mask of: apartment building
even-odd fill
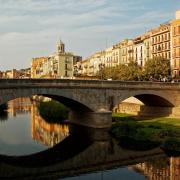
[[[122,64],[127,64],[132,60],[134,59],[134,47],[133,40],[129,39],[125,39],[115,45],[113,45],[114,66],[116,66]]]
[[[171,60],[171,35],[170,33],[171,27],[169,22],[162,24],[158,27],[151,30],[151,34],[152,50],[152,57],[162,57],[166,59]]]
[[[109,67],[110,68],[114,66],[113,63],[113,56],[112,58],[113,51],[113,47],[109,47],[111,48],[106,48],[103,52],[105,59],[104,57],[105,62],[104,60],[105,67]]]
[[[133,39],[134,52],[134,56],[133,59],[139,66],[144,67],[145,64],[147,60],[151,58],[152,56],[151,49],[150,32],[146,32],[146,33],[140,36]]]
[[[171,60],[172,78],[173,77],[175,78],[180,77],[180,10],[176,12],[176,16],[175,20],[172,20],[171,23],[171,49],[172,47],[171,56],[172,57]]]
[[[134,52],[133,40],[131,39],[126,39],[124,40],[119,44],[121,44],[120,51],[121,52],[120,55],[120,60],[121,64],[125,64],[127,65],[132,59],[133,61],[134,55],[133,51]]]
[[[96,75],[98,71],[105,67],[111,68],[121,64],[128,64],[131,60],[137,62],[138,66],[144,67],[145,63],[150,59],[156,57],[162,57],[170,61],[172,73],[172,77],[180,77],[180,10],[176,12],[176,17],[174,20],[164,23],[157,27],[152,29],[137,37],[133,39],[125,39],[116,44],[111,47],[95,53],[91,56],[87,58],[85,62],[79,63],[83,66],[78,65],[82,68],[86,68],[80,72],[91,76]]]
[[[134,60],[138,65],[143,66],[144,66],[144,54],[145,48],[144,41],[141,35],[140,37],[138,37],[133,40],[134,42]]]
[[[40,57],[36,58],[33,58],[31,64],[31,78],[40,78],[45,77],[50,75],[47,73],[47,69],[49,69],[45,66],[47,66],[48,57]]]
[[[74,64],[78,63],[77,62],[82,60],[82,57],[80,56],[75,56],[73,53],[65,51],[65,44],[60,40],[57,45],[57,47],[56,52],[52,54],[47,57],[40,57],[34,58],[32,59],[31,70],[31,77],[34,78],[72,78],[74,74]]]

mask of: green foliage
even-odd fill
[[[158,146],[159,146],[159,142],[150,140],[150,139],[143,138],[141,139],[137,139],[133,137],[129,136],[123,136],[125,137],[121,137],[120,140],[120,145],[124,148],[130,149],[133,150],[143,150],[141,151],[152,149]]]
[[[168,79],[170,70],[170,64],[169,60],[165,59],[161,57],[157,57],[152,59],[147,60],[143,69],[135,62],[132,59],[126,66],[125,64],[121,64],[115,67],[109,68],[110,67],[106,67],[100,70],[99,74],[98,72],[98,77],[100,77],[103,79],[110,79],[110,78],[114,80],[133,81],[150,80],[161,80],[164,78]]]
[[[144,78],[148,80],[154,79],[159,80],[160,80],[165,77],[168,78],[170,70],[170,61],[161,57],[155,57],[157,58],[150,59],[145,63],[144,70]]]
[[[180,139],[178,138],[170,137],[172,138],[168,138],[164,143],[162,146],[162,147],[167,153],[168,154],[171,156],[174,155],[178,155],[179,157],[180,153]]]
[[[40,102],[38,106],[38,109],[40,114],[47,122],[52,123],[58,123],[63,121],[64,120],[68,118],[68,112],[69,112],[67,108],[62,104],[58,102],[51,100],[53,101],[45,102]]]
[[[101,70],[103,71],[99,72],[99,74],[100,72],[99,77],[101,73],[101,75],[103,79],[107,79],[112,78],[114,80],[118,80],[131,81],[135,81],[143,79],[141,78],[142,74],[141,67],[140,67],[133,61],[131,61],[127,64],[129,65],[122,64],[118,66],[110,68],[107,68],[107,67]]]
[[[113,123],[111,130],[112,135],[119,140],[122,146],[127,148],[141,150],[139,149],[145,150],[143,146],[148,149],[152,148],[161,144],[163,144],[166,148],[167,150],[167,143],[164,143],[167,139],[172,138],[173,138],[177,141],[178,138],[180,138],[180,131],[179,124],[180,126],[180,121],[176,119],[164,118],[160,118],[149,120],[138,120],[131,116],[132,115],[119,114],[115,114],[114,112],[113,117],[115,120]],[[176,143],[177,147],[174,149],[178,152],[180,152],[180,143]],[[171,140],[172,141],[171,143],[175,142]],[[169,139],[167,142],[169,143]],[[174,147],[175,145],[171,146]],[[131,144],[128,143],[131,142]]]

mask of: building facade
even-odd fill
[[[82,57],[80,56],[75,56],[73,53],[65,51],[65,44],[60,40],[57,45],[57,47],[56,52],[52,54],[47,57],[42,57],[34,58],[32,59],[31,70],[31,77],[34,78],[73,78],[74,74],[74,66],[77,62],[82,60]]]
[[[171,49],[172,47],[171,55],[172,59],[171,60],[172,78],[173,77],[175,78],[180,77],[180,10],[176,12],[176,19],[172,21],[171,22]]]
[[[148,60],[152,58],[159,57],[166,59],[170,62],[171,66],[171,73],[172,77],[176,78],[180,78],[180,10],[176,12],[176,17],[174,20],[164,23],[157,27],[152,29],[137,37],[133,39],[125,39],[116,44],[111,47],[95,53],[86,59],[84,63],[83,61],[77,66],[82,67],[78,74],[84,75],[83,72],[87,76],[96,76],[97,72],[102,70],[102,68],[106,67],[111,68],[123,64],[127,65],[131,61],[137,62],[137,64],[143,68]]]
[[[168,23],[162,24],[157,28],[151,30],[151,34],[152,50],[152,57],[162,57],[170,61],[171,59],[171,35],[170,31],[171,29],[169,21]]]

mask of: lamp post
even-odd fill
[[[106,65],[101,63],[99,64],[100,76],[101,81],[103,78],[103,70],[105,66]]]

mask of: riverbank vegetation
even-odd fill
[[[176,153],[180,154],[180,119],[164,118],[158,118],[146,120],[139,120],[134,117],[134,116],[123,114],[113,114],[113,124],[111,130],[112,135],[119,140],[119,142],[122,147],[129,148],[135,150],[146,150],[159,146],[163,149],[168,153],[172,154],[176,154]]]
[[[37,105],[39,113],[43,119],[50,123],[58,123],[62,122],[68,118],[68,113],[69,111],[67,107],[62,104],[56,101],[52,100],[50,101],[44,102],[42,101]]]

